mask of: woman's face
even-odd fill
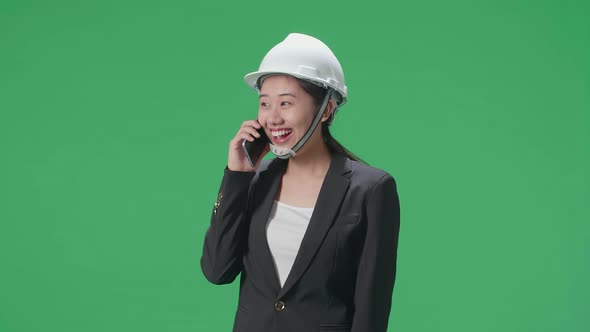
[[[299,85],[297,79],[291,76],[285,75],[274,75],[265,79],[261,88],[259,99],[259,109],[258,120],[265,130],[272,144],[284,148],[292,148],[303,136],[309,127],[316,113],[317,109],[312,97]],[[318,126],[310,141],[316,140],[319,136],[321,139],[321,126]]]

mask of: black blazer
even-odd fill
[[[307,229],[289,275],[281,289],[265,232],[271,208],[288,161],[279,159],[264,160],[255,172],[237,172],[226,169],[205,237],[201,265],[204,276],[214,284],[229,284],[241,273],[239,298],[233,332],[300,332],[323,331],[386,332],[387,328],[395,277],[400,215],[398,195],[394,178],[384,171],[351,160],[341,153],[334,153]]]

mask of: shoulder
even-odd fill
[[[364,180],[374,182],[381,180],[384,178],[393,178],[393,176],[388,172],[382,169],[349,159],[349,163],[351,171],[352,176]]]
[[[270,159],[262,160],[259,165],[257,169],[256,168],[256,173],[259,173],[268,169],[271,164],[276,158],[272,158],[274,159]]]
[[[257,176],[259,174],[275,167],[278,162],[279,164],[280,160],[277,158],[274,158],[270,159],[262,160],[257,168],[255,172],[256,172]]]
[[[381,185],[392,185],[396,188],[396,182],[393,176],[388,172],[382,169],[349,159],[348,161],[351,169],[350,178],[352,185],[358,186],[370,191]]]
[[[276,170],[277,169],[281,167],[282,163],[284,160],[277,158],[271,158],[273,159],[268,159],[262,160],[255,171],[255,174],[253,178],[253,183],[257,182],[260,177],[263,173],[274,174]]]

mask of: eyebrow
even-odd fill
[[[296,98],[296,95],[292,93],[281,93],[283,94],[279,94],[279,96],[291,96],[295,98]],[[267,97],[270,95],[266,94],[261,94],[260,93],[259,98],[265,97]]]

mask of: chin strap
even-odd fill
[[[328,89],[328,91],[325,96],[322,104],[310,126],[302,138],[294,145],[292,149],[284,148],[279,147],[269,143],[271,152],[281,159],[287,159],[295,156],[297,151],[306,143],[313,133],[317,127],[327,106],[328,102],[331,98],[332,94],[332,89]]]

